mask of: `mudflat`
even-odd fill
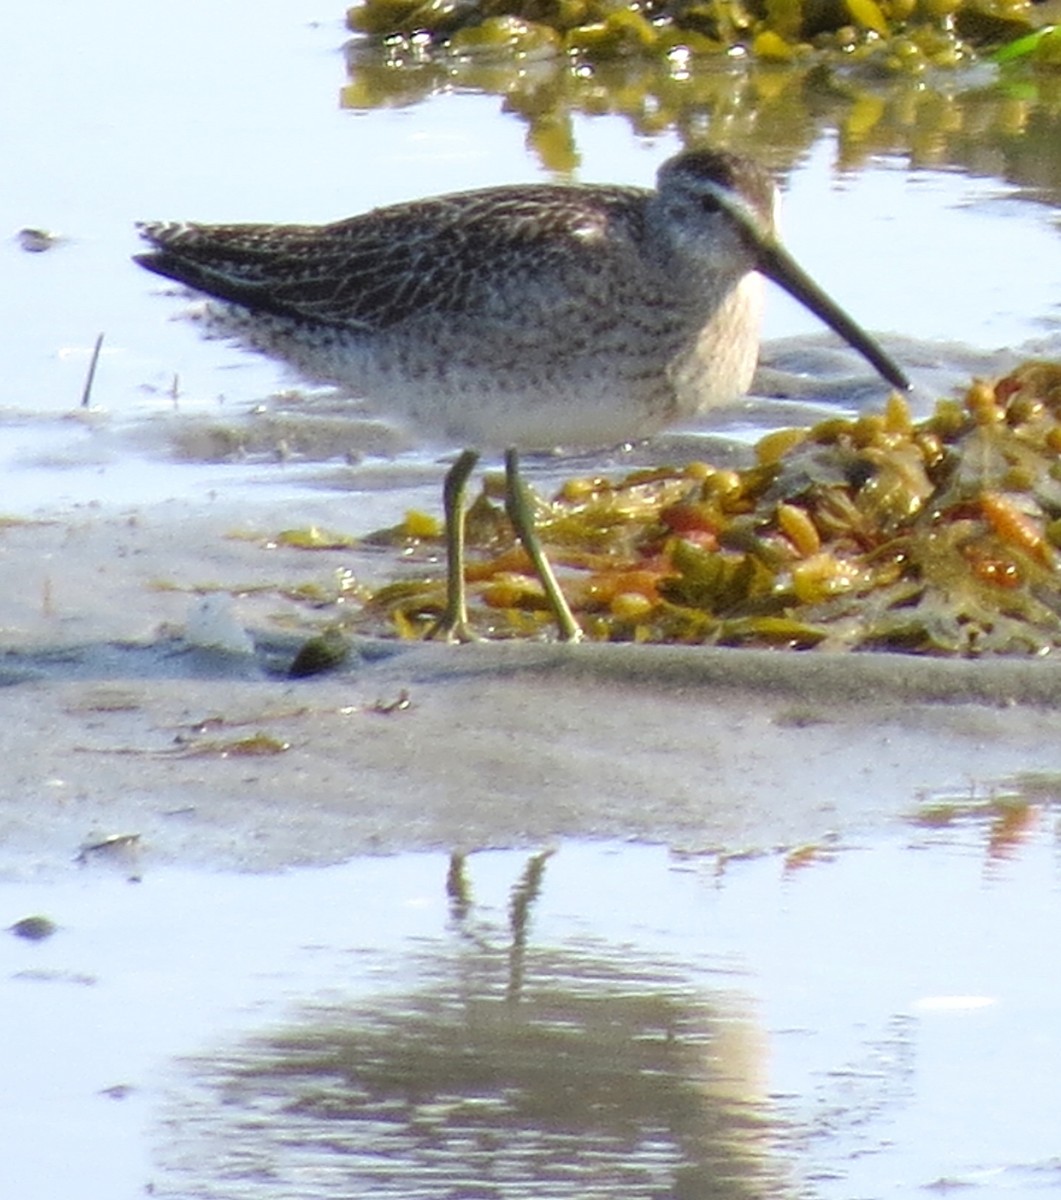
[[[332,862],[369,852],[537,845],[566,837],[630,838],[692,850],[742,851],[795,844],[887,826],[934,792],[988,794],[1013,776],[1061,772],[1061,669],[1050,660],[940,661],[892,655],[835,655],[676,647],[486,643],[463,646],[366,642],[334,673],[296,681],[284,673],[300,637],[278,624],[275,580],[295,581],[345,566],[379,571],[361,550],[308,555],[262,548],[284,511],[258,510],[252,527],[236,509],[172,502],[119,513],[89,507],[52,519],[9,525],[1,534],[0,668],[0,869],[16,873],[64,868],[83,845],[117,835],[137,835],[143,852],[155,861],[249,869]],[[251,635],[242,653],[188,644],[187,617],[209,586],[234,592],[233,616]]]

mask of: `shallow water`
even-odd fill
[[[65,1195],[114,1200],[143,1193],[174,1197],[453,1196],[913,1196],[958,1186],[972,1196],[1016,1195],[1059,1187],[1055,1116],[1060,1105],[1061,995],[1050,947],[1061,934],[1056,811],[1031,805],[1003,837],[997,817],[962,816],[941,830],[908,824],[864,840],[741,857],[673,855],[661,848],[617,843],[566,843],[547,853],[407,854],[279,875],[231,876],[158,869],[83,867],[45,888],[26,883],[0,886],[0,919],[43,912],[60,926],[49,940],[0,939],[0,999],[11,1038],[5,1052],[5,1192],[28,1200]]]

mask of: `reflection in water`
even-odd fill
[[[556,1197],[745,1197],[780,1192],[767,1164],[768,1127],[761,1106],[761,1049],[757,1029],[737,1008],[731,979],[721,976],[722,990],[706,998],[674,964],[646,959],[626,946],[535,947],[527,942],[528,923],[549,856],[533,856],[510,894],[509,930],[502,935],[478,918],[464,858],[452,857],[447,882],[452,937],[443,944],[420,945],[414,952],[416,983],[405,990],[386,984],[370,1000],[314,1002],[295,1023],[193,1064],[195,1091],[181,1098],[170,1118],[174,1136],[162,1194],[203,1197],[253,1196]]]
[[[778,852],[682,853],[631,843],[565,843],[554,856],[499,850],[449,862],[436,854],[399,855],[271,876],[175,872],[150,865],[138,887],[93,871],[38,886],[7,882],[0,902],[12,915],[49,914],[60,933],[39,942],[0,937],[0,1002],[11,1015],[3,1056],[6,1196],[110,1200],[149,1192],[175,1200],[301,1200],[355,1197],[778,1197],[925,1199],[929,1195],[1055,1194],[1061,1184],[1056,1117],[1061,1108],[1061,983],[1050,948],[1061,943],[1059,776],[1048,773],[922,795],[896,835],[831,840]],[[150,1167],[141,1141],[145,1119],[154,1131]]]
[[[837,136],[839,166],[853,171],[877,155],[891,154],[917,168],[957,166],[972,174],[999,178],[1029,190],[1034,198],[1061,205],[1061,78],[1050,72],[991,75],[881,78],[812,62],[802,66],[635,59],[596,64],[591,73],[564,60],[503,63],[446,57],[397,62],[380,48],[356,40],[347,46],[348,83],[340,99],[345,108],[364,110],[411,104],[452,89],[500,95],[506,112],[519,116],[528,125],[527,145],[546,169],[560,175],[574,174],[580,163],[575,117],[609,115],[625,119],[638,136],[656,136],[673,130],[685,146],[710,141],[759,158],[776,171],[792,166],[826,133]]]

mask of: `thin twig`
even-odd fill
[[[81,408],[88,408],[90,403],[90,397],[97,366],[105,333],[101,332],[96,339],[89,365],[81,400]]]

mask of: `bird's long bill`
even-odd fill
[[[911,385],[904,373],[873,339],[860,327],[831,299],[778,243],[772,242],[761,247],[758,267],[761,272],[780,286],[817,316],[857,351],[893,386],[908,391]]]

